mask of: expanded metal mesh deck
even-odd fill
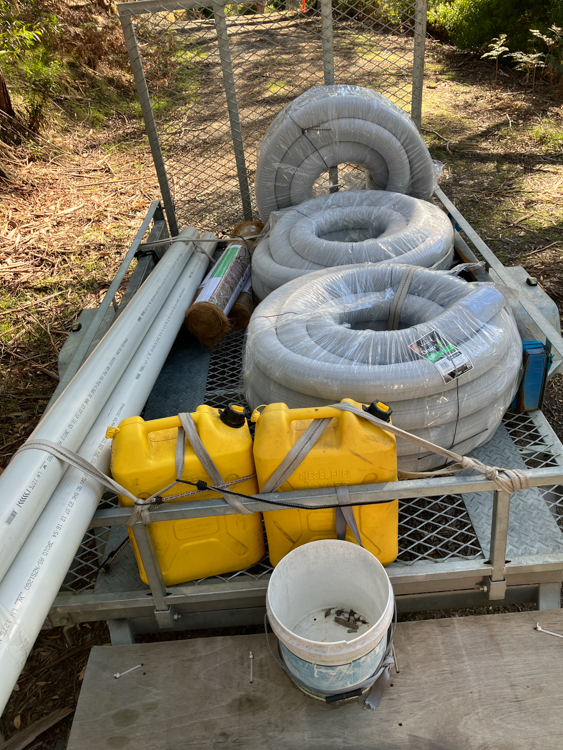
[[[450,559],[474,559],[489,556],[486,521],[482,532],[469,496],[447,495],[440,497],[426,497],[401,501],[399,516],[399,553],[396,564],[409,565],[421,560],[440,562]],[[119,555],[108,574],[98,574],[100,563],[127,536],[124,527],[109,529],[93,529],[88,531],[61,590],[77,592],[95,588],[101,592],[136,590],[146,588],[141,584],[130,545]],[[541,414],[520,414],[508,412],[504,420],[504,426],[487,446],[487,452],[492,455],[503,448],[502,440],[508,441],[527,468],[540,468],[563,464],[562,447]],[[230,402],[246,404],[243,393],[241,374],[244,335],[233,331],[203,361],[208,363],[207,378],[201,378],[200,393],[191,394],[195,402],[221,407]],[[556,524],[563,530],[563,486],[536,488],[536,502],[543,500],[549,516],[554,521],[551,536],[559,534]],[[192,586],[211,581],[230,581],[247,577],[257,580],[272,571],[267,555],[263,561],[243,571],[193,582]],[[543,552],[540,541],[534,542],[528,527],[522,533]],[[169,399],[169,414],[182,410],[181,402],[174,407]],[[517,521],[518,496],[514,495],[515,517]],[[537,533],[541,535],[546,519],[538,528]],[[479,536],[472,522],[472,517],[478,526]],[[169,359],[177,366],[173,353]],[[106,505],[116,501],[104,500]]]

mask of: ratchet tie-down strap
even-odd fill
[[[164,501],[160,495],[180,483],[184,469],[185,441],[186,435],[194,452],[208,475],[219,490],[234,483],[226,483],[220,473],[200,438],[193,417],[188,413],[180,413],[179,417],[182,425],[178,429],[175,458],[176,481],[147,498],[139,498],[77,453],[49,440],[41,439],[31,439],[21,446],[17,453],[27,450],[43,450],[73,466],[110,489],[132,501],[136,505],[127,522],[127,526],[132,526],[139,521],[145,524],[151,523],[149,508]],[[245,514],[253,513],[230,493],[220,493],[226,502],[237,512]]]
[[[323,418],[321,419],[313,420],[296,443],[292,447],[261,490],[262,493],[272,493],[281,487],[298,468],[330,423],[333,418]],[[347,523],[349,525],[358,543],[363,546],[352,507],[336,507],[336,530],[338,539],[345,539]],[[350,494],[347,486],[336,486],[337,496],[337,501],[341,504],[350,502]]]

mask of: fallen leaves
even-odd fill
[[[30,160],[23,145],[15,155],[14,163],[20,175],[20,183],[0,184],[0,284],[3,293],[0,313],[0,411],[11,412],[28,399],[44,405],[58,383],[57,356],[77,315],[83,308],[99,304],[144,216],[149,202],[159,195],[148,143],[140,140],[141,123],[128,124],[127,136],[134,144],[134,160],[127,145],[107,154],[108,140],[121,139],[119,127],[114,121],[105,132],[87,131],[76,125],[63,136],[56,129],[42,136],[42,146],[51,156]],[[4,466],[30,430],[19,431],[21,423],[33,428],[41,412],[29,417],[1,418],[0,423],[0,463]],[[49,150],[49,138],[58,144]]]

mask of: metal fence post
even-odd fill
[[[168,181],[149,92],[133,25],[132,14],[126,9],[119,8],[119,14],[136,86],[158,180],[171,234],[175,237],[179,233],[173,200]]]
[[[322,32],[323,61],[324,81],[325,85],[333,85],[335,81],[334,50],[333,35],[332,0],[321,0]]]
[[[244,219],[252,219],[252,210],[242,135],[230,49],[229,38],[224,7],[213,2],[213,8],[225,91],[229,116],[238,177],[241,194]]]
[[[415,13],[414,44],[413,74],[412,93],[411,118],[419,130],[421,129],[422,102],[424,71],[426,31],[427,11],[427,0],[416,0]]]
[[[490,559],[493,570],[488,583],[489,596],[490,600],[501,600],[505,598],[506,585],[505,572],[508,526],[511,494],[497,489],[493,496],[493,508],[491,528]]]
[[[335,81],[334,49],[333,34],[332,0],[321,0],[322,35],[324,85],[334,85]],[[329,192],[333,193],[338,191],[338,166],[329,167]]]

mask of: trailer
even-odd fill
[[[421,128],[427,0],[414,0],[401,17],[357,13],[326,0],[296,6],[294,0],[281,0],[257,7],[268,12],[245,15],[246,4],[228,5],[226,0],[136,0],[118,6],[162,198],[153,202],[99,308],[83,310],[59,356],[60,381],[53,403],[160,262],[184,225],[219,230],[256,214],[252,180],[258,139],[285,103],[312,85],[351,82],[374,86],[403,106]],[[181,746],[179,733],[166,744],[166,725],[182,711],[165,680],[176,662],[184,665],[179,695],[202,712],[218,679],[226,680],[225,699],[218,703],[221,719],[206,728],[203,721],[188,746],[266,746],[270,741],[278,747],[342,747],[344,733],[357,747],[369,747],[373,724],[359,727],[356,707],[336,722],[336,714],[320,719],[312,700],[306,709],[271,664],[261,636],[200,640],[135,646],[135,634],[263,624],[267,586],[273,569],[267,556],[247,570],[171,586],[164,583],[150,534],[140,520],[131,528],[149,583],[142,584],[126,527],[131,513],[108,491],[94,516],[43,627],[69,629],[82,622],[107,620],[114,650],[94,649],[70,746],[125,747],[133,738],[140,747]],[[524,340],[539,341],[550,354],[545,378],[532,394],[524,393],[491,440],[471,454],[488,465],[526,470],[530,487],[510,494],[482,475],[467,471],[458,475],[349,487],[354,505],[399,499],[399,555],[387,569],[400,613],[524,603],[536,603],[538,610],[560,610],[563,573],[563,445],[539,408],[529,410],[529,401],[541,407],[546,382],[563,368],[563,340],[556,306],[522,268],[506,268],[439,187],[432,200],[448,214],[455,229],[455,264],[463,264],[467,280],[493,282],[517,291],[518,328]],[[529,612],[500,616],[495,625],[469,618],[464,625],[411,623],[399,627],[399,661],[402,650],[412,671],[428,670],[441,656],[429,645],[450,636],[467,643],[474,654],[480,643],[507,635],[501,652],[485,648],[462,675],[473,680],[486,661],[491,667],[471,706],[480,706],[488,689],[509,702],[510,697],[495,675],[516,665],[509,652],[528,655],[519,665],[542,662],[547,686],[556,680],[553,669],[556,640],[543,652]],[[233,331],[210,350],[181,330],[141,413],[148,420],[193,411],[202,403],[221,408],[232,402],[246,406],[241,374],[244,334]],[[322,506],[336,502],[335,487],[243,497],[242,503],[254,513],[282,509],[284,501]],[[152,507],[150,523],[219,516],[235,512],[223,499],[196,500]],[[363,174],[354,164],[329,168],[319,191],[362,185]],[[436,747],[437,725],[431,722],[417,734],[400,732],[397,747]],[[280,742],[281,724],[272,720],[269,692],[284,702],[283,721],[296,719],[295,732]],[[260,695],[241,682],[249,650],[257,655]],[[111,738],[94,710],[99,696],[118,727],[136,726]],[[255,720],[249,732],[228,733],[227,724],[239,726],[252,713],[269,721],[266,745]],[[383,736],[391,738],[409,709],[405,702],[386,714]],[[472,747],[500,741],[502,731],[475,731]],[[138,664],[148,666],[133,673],[129,682],[111,681],[112,671],[124,675]],[[458,746],[468,733],[445,733],[444,746]],[[452,648],[441,667],[455,671],[458,651]],[[511,747],[538,747],[524,731]],[[299,746],[299,739],[312,722],[319,734]],[[562,621],[557,611],[548,613],[544,622],[556,630]],[[155,735],[150,728],[150,712],[163,705]],[[142,702],[146,674],[156,700]],[[518,677],[518,700],[526,700],[525,674]],[[431,675],[431,691],[439,689],[440,669]],[[134,258],[138,263],[123,292],[124,280]],[[467,711],[450,709],[461,722]],[[449,706],[446,685],[442,701]]]
[[[329,0],[303,10],[289,2],[263,15],[237,15],[220,0],[212,3],[140,0],[118,6],[163,199],[153,202],[100,307],[83,311],[59,356],[60,382],[54,401],[160,260],[180,226],[190,222],[215,229],[219,215],[224,222],[252,216],[255,209],[251,180],[257,135],[287,100],[314,83],[348,82],[352,74],[361,82],[374,78],[421,123],[426,11],[424,0],[417,0],[402,27],[370,23],[332,7]],[[509,411],[493,439],[473,454],[490,465],[527,469],[531,487],[509,495],[480,475],[470,474],[350,488],[355,503],[400,498],[399,557],[388,569],[397,597],[399,612],[536,601],[540,609],[559,607],[563,565],[563,446],[539,409],[531,411]],[[128,546],[102,571],[99,565],[126,541],[129,511],[108,494],[95,515],[45,625],[67,627],[90,620],[107,619],[114,642],[130,642],[133,633],[172,628],[180,630],[260,623],[263,619],[265,594],[272,569],[267,556],[248,570],[170,587],[165,586],[145,526],[136,523],[134,533],[150,585],[141,583],[132,549]],[[235,330],[209,351],[184,331],[180,332],[142,413],[146,420],[193,410],[202,402],[219,408],[230,402],[246,405],[240,377],[244,335]],[[563,343],[556,309],[539,286],[529,286],[523,268],[505,268],[441,189],[436,190],[434,200],[450,217],[455,227],[456,263],[474,263],[469,278],[499,283],[517,290],[519,325],[523,337],[544,342],[551,353],[548,379],[563,367]],[[210,516],[234,512],[223,500],[193,501],[161,506],[150,512],[154,522]],[[264,70],[267,78],[276,62],[280,67],[274,74],[289,79],[271,96],[259,95],[249,72]],[[284,500],[322,505],[335,499],[335,488],[284,493]],[[203,69],[213,83],[208,99],[193,99],[191,85]],[[354,164],[327,174],[329,186],[359,178]],[[295,56],[304,44],[312,49],[310,66],[305,71]],[[347,56],[352,43],[360,46],[359,63],[350,74]],[[138,262],[118,305],[115,297],[134,258]],[[273,509],[258,497],[245,502],[254,512]],[[208,139],[213,138],[225,158],[218,173],[217,153],[209,153]],[[388,66],[392,49],[399,63],[395,71]],[[210,124],[203,129],[194,127],[206,114]],[[376,44],[384,49],[380,57],[370,53]],[[181,71],[179,61],[189,66],[188,75]]]

